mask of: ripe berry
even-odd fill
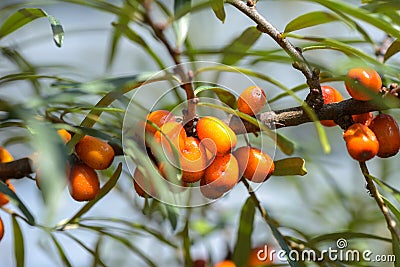
[[[5,163],[13,161],[14,159],[13,157],[5,147],[0,147],[0,161],[1,163]]]
[[[173,114],[172,116],[172,113],[166,110],[157,110],[152,112],[147,116],[147,120],[150,121],[159,127],[160,127],[165,123],[168,121],[174,120],[175,118]],[[153,126],[148,123],[146,123],[146,131],[154,134],[156,132],[156,128],[153,127]]]
[[[223,122],[219,119],[211,116],[207,116],[199,119],[197,123],[196,128],[197,134],[199,138],[204,144],[208,150],[212,152],[213,156],[214,154],[221,155],[228,153],[235,147],[237,142],[237,138],[235,134],[230,127]]]
[[[334,88],[330,86],[321,86],[322,94],[324,100],[324,104],[328,104],[335,103],[343,101],[343,97],[340,93],[339,91],[338,91]],[[322,119],[321,124],[327,127],[330,127],[338,125],[332,120],[323,120]]]
[[[352,158],[360,162],[364,162],[374,157],[378,152],[379,147],[379,143],[373,131],[368,128],[368,127],[360,123],[356,123],[352,125],[344,132],[343,137],[346,143],[347,150]]]
[[[270,258],[270,254],[268,250],[265,248],[269,248],[268,247],[266,244],[265,246],[261,246],[257,247],[251,249],[248,259],[248,263],[247,263],[246,267],[250,267],[267,266],[272,264],[272,259]],[[259,252],[262,251],[262,253]]]
[[[266,104],[266,97],[265,93],[262,88],[255,86],[250,86],[241,93],[238,99],[238,110],[251,116],[253,116],[259,113],[263,108]]]
[[[173,151],[171,147],[169,141],[173,144],[178,151],[184,147],[186,138],[187,138],[186,133],[183,127],[180,123],[173,121],[168,121],[160,127],[161,131],[157,131],[154,135],[154,139],[155,143],[161,144],[162,147],[165,154],[171,156],[173,155]],[[152,153],[155,155],[157,153]]]
[[[0,217],[0,242],[4,236],[4,225],[2,220]]]
[[[218,263],[213,266],[215,267],[236,267],[236,265],[233,261],[229,260],[225,260],[223,261]]]
[[[258,183],[264,182],[266,180],[271,176],[274,171],[274,163],[270,156],[258,149],[246,146],[237,149],[233,154],[238,161],[239,171],[239,175],[244,177],[253,182]]]
[[[107,169],[111,164],[114,158],[114,151],[112,147],[107,143],[95,137],[89,136],[85,136],[75,145],[75,150],[78,156],[85,164],[94,169],[99,170]]]
[[[217,191],[216,188],[211,185],[207,184],[206,179],[203,177],[200,181],[200,190],[203,196],[204,196],[209,199],[217,199],[223,196],[224,192]]]
[[[10,201],[9,196],[5,194],[1,193],[0,194],[0,207],[5,205],[9,203]],[[11,180],[6,180],[5,182],[6,184],[9,188],[10,189],[14,192],[15,192],[15,188],[13,184],[9,181]]]
[[[77,201],[88,201],[94,199],[97,195],[100,189],[100,183],[97,174],[94,169],[90,167],[83,163],[79,163],[72,166],[69,182],[69,191],[73,199]]]
[[[155,189],[150,179],[146,179],[145,177],[139,169],[140,168],[136,168],[133,175],[134,184],[134,188],[137,194],[142,197],[146,197],[151,198],[155,193]]]
[[[382,81],[379,75],[375,70],[368,68],[354,68],[349,70],[347,74],[345,82],[345,86],[348,92],[354,99],[359,100],[366,101],[372,99],[372,95],[378,94],[382,86]]]
[[[71,134],[67,131],[64,129],[59,129],[57,132],[62,139],[65,145],[67,143],[71,140]]]
[[[216,156],[213,162],[207,168],[204,175],[205,183],[206,184],[213,188],[217,191],[224,193],[230,190],[235,186],[239,179],[239,173],[238,164],[236,159],[231,153],[220,156]]]
[[[186,137],[184,148],[180,152],[181,165],[182,175],[182,181],[189,183],[193,183],[199,181],[203,177],[206,166],[206,153],[204,145],[195,137]]]
[[[395,119],[391,116],[387,114],[378,114],[372,121],[369,127],[375,134],[377,139],[379,143],[379,149],[377,155],[382,158],[385,158],[393,156],[397,154],[399,150],[400,146],[400,134],[399,127]]]
[[[366,113],[353,115],[352,114],[352,118],[355,123],[359,123],[363,124],[367,126],[369,126],[373,118],[373,113],[371,112]]]

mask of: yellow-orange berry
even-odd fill
[[[206,168],[204,176],[205,184],[213,188],[217,191],[225,193],[230,190],[235,186],[239,179],[239,170],[237,161],[235,157],[230,153],[220,156],[216,156],[214,160],[211,165]]]
[[[196,131],[199,138],[204,144],[208,150],[212,152],[213,156],[214,154],[221,155],[228,153],[236,146],[237,142],[237,138],[235,134],[230,127],[223,122],[219,119],[211,116],[207,116],[199,119],[196,126]]]
[[[334,88],[330,86],[321,86],[322,94],[324,100],[324,104],[328,104],[335,103],[343,101],[343,97],[340,93],[339,91],[338,91]],[[332,120],[323,120],[322,119],[321,124],[327,127],[330,127],[338,125]]]
[[[382,82],[381,78],[377,72],[373,69],[369,68],[353,68],[348,71],[345,82],[345,86],[349,94],[355,99],[364,101],[371,100],[373,95],[378,94],[382,86]]]
[[[239,111],[249,115],[252,116],[257,114],[263,109],[266,104],[266,97],[265,93],[262,88],[261,88],[257,86],[251,86],[247,88],[240,94],[240,95],[238,99],[238,109]]]
[[[274,163],[270,156],[258,149],[251,147],[245,146],[237,149],[233,154],[238,161],[239,171],[239,175],[244,177],[252,182],[259,183],[263,182],[269,178],[273,174],[274,170]]]
[[[0,220],[0,241],[3,239],[4,235],[4,225],[1,217]]]
[[[0,194],[0,207],[5,205],[9,203],[10,201],[9,196],[5,194],[1,193]],[[6,184],[9,188],[10,189],[14,192],[15,192],[15,188],[13,184],[9,181],[11,180],[6,180],[5,182]]]
[[[199,181],[203,176],[205,171],[206,165],[206,151],[204,146],[197,138],[193,137],[186,137],[184,148],[180,152],[181,165],[182,175],[182,181],[189,183],[193,183]]]
[[[67,131],[64,129],[59,129],[57,132],[62,139],[65,145],[67,143],[71,140],[71,134]]]
[[[174,115],[170,112],[166,110],[156,110],[152,112],[147,116],[147,120],[153,123],[159,127],[160,127],[165,123],[168,121],[171,121],[175,119]],[[148,123],[146,123],[146,131],[154,134],[156,132],[156,128],[151,125]]]
[[[215,267],[236,267],[236,265],[233,261],[229,260],[225,260],[223,261],[218,263],[213,266]]]
[[[73,165],[70,175],[69,180],[69,190],[71,197],[77,201],[88,201],[94,199],[97,195],[100,189],[100,184],[98,176],[94,169],[90,167],[83,163],[80,163]]]
[[[155,193],[155,189],[153,184],[150,179],[146,179],[142,172],[137,168],[136,168],[133,175],[134,184],[134,188],[137,194],[142,197],[146,197],[151,198]]]
[[[371,112],[366,113],[353,115],[352,114],[352,118],[355,123],[359,123],[363,124],[367,126],[369,126],[373,118],[373,113]]]
[[[219,191],[212,185],[207,184],[206,179],[203,177],[200,181],[200,191],[202,194],[204,196],[209,199],[217,199],[223,196],[224,192]]]
[[[111,164],[114,158],[115,154],[113,148],[107,143],[95,137],[89,136],[85,136],[75,145],[75,150],[78,156],[85,164],[94,169],[99,170],[107,169]]]
[[[391,116],[387,114],[378,114],[372,121],[369,127],[374,133],[379,143],[379,148],[377,156],[384,158],[391,157],[397,154],[400,148],[400,134],[399,127],[395,119]]]
[[[267,266],[273,263],[272,259],[270,257],[267,245],[264,246],[262,246],[256,247],[251,249],[248,259],[248,263],[247,263],[246,267],[250,267]]]
[[[343,137],[346,143],[347,150],[352,158],[358,161],[363,162],[367,161],[377,155],[379,148],[379,144],[377,139],[373,131],[363,124],[356,123],[352,125],[344,132]]]
[[[5,147],[0,147],[0,161],[1,163],[5,163],[13,161],[14,159],[13,157]]]

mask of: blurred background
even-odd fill
[[[280,129],[280,133],[295,141],[296,147],[294,155],[305,158],[308,174],[302,177],[272,177],[255,192],[273,218],[279,222],[283,234],[298,236],[302,233],[309,236],[348,231],[368,233],[390,238],[385,222],[375,202],[368,194],[365,188],[365,182],[356,162],[348,155],[342,137],[342,131],[339,127],[325,128],[332,151],[324,155],[314,126],[309,123],[299,126]],[[0,24],[16,9],[13,5],[20,2],[22,7],[39,7],[59,19],[65,31],[65,39],[61,49],[54,45],[49,24],[45,18],[39,19],[0,40],[0,47],[10,47],[16,50],[43,74],[60,76],[82,82],[154,71],[160,69],[139,46],[122,37],[113,64],[107,67],[107,63],[113,31],[111,23],[118,18],[113,14],[96,9],[62,1],[22,1],[2,0],[0,4]],[[191,252],[194,259],[200,258],[211,259],[215,262],[223,259],[236,240],[240,208],[248,197],[247,189],[242,185],[238,185],[228,194],[210,205],[193,209],[191,225],[193,227]],[[97,218],[121,218],[131,222],[154,227],[174,241],[177,232],[160,215],[147,216],[143,214],[144,201],[135,195],[128,170],[124,167],[125,172],[119,180],[118,187],[99,202],[86,216]],[[211,9],[207,8],[191,13],[188,34],[194,49],[208,51],[221,49],[254,23],[231,6],[226,5],[226,19],[224,24],[217,19]],[[26,266],[59,266],[63,265],[51,240],[45,231],[20,222],[25,240]],[[259,1],[256,9],[281,31],[295,17],[314,10],[325,10],[320,5],[301,1]],[[143,235],[139,233],[129,235],[129,240],[142,252],[161,266],[178,266],[183,263],[176,262],[177,251],[149,235]],[[274,78],[290,88],[304,83],[304,78],[300,72],[281,62],[265,61],[254,62],[250,59],[243,59],[238,65],[247,67]],[[101,244],[102,259],[109,266],[149,266],[139,255],[113,239],[105,237]],[[30,179],[13,180],[18,195],[30,209],[40,225],[46,223],[44,216],[46,212],[41,193]],[[306,58],[337,75],[343,75],[351,64],[345,54],[331,50],[312,50],[304,53]],[[359,34],[342,23],[335,22],[302,30],[297,33],[309,36],[321,36],[339,39],[360,39]],[[369,163],[371,173],[399,189],[398,168],[399,156],[387,159],[373,159]],[[0,97],[16,103],[27,103],[34,94],[31,83],[26,81],[1,84]],[[66,236],[60,235],[59,240],[73,266],[92,266],[93,259],[83,247]],[[12,225],[10,217],[0,210],[0,214],[5,224],[6,234],[0,245],[0,266],[14,266]],[[257,212],[252,239],[255,245],[269,244],[273,247],[279,247],[268,226]],[[66,189],[60,200],[57,211],[53,219],[54,224],[71,217],[83,205],[71,199]],[[371,239],[351,239],[348,246],[360,249],[370,249],[375,254],[390,254],[392,244]],[[167,51],[141,28],[135,25],[134,29],[141,34],[167,66],[174,65]],[[29,156],[34,151],[30,145],[10,142],[7,148],[16,159]],[[77,229],[70,231],[92,249],[98,243],[98,235],[92,231]],[[232,79],[230,74],[220,74],[220,83],[237,93],[245,89],[246,81]],[[262,80],[250,78],[264,89],[268,100],[282,93],[281,89]],[[269,36],[263,35],[256,43],[252,50],[270,50],[279,48]],[[0,77],[19,72],[15,64],[3,56],[0,62]],[[23,136],[27,134],[21,128],[3,128],[0,134],[0,141],[4,142],[12,136]],[[272,110],[299,105],[296,101],[288,96],[270,104]],[[377,44],[385,38],[385,34],[369,25],[359,22]],[[205,52],[197,57],[198,60],[220,61],[220,55]],[[354,45],[370,55],[374,55],[374,46],[361,43]],[[326,83],[337,88],[345,98],[349,98],[342,82]],[[51,93],[54,88],[44,82],[43,92]],[[276,160],[284,157],[283,153],[271,151]],[[173,9],[173,1],[162,1],[168,8]],[[300,98],[305,99],[307,89],[297,93]],[[400,113],[396,110],[390,113],[399,121]],[[391,63],[397,64],[399,57],[391,58]],[[87,98],[93,104],[101,98]],[[114,163],[124,162],[123,157],[118,157]],[[122,1],[106,1],[118,6]],[[361,1],[346,1],[358,5]],[[328,242],[325,246],[332,246],[336,242]],[[181,213],[187,213],[187,209],[182,208]],[[305,42],[292,40],[300,45]],[[153,15],[157,17],[157,9]]]

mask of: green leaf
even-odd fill
[[[177,209],[177,208],[174,207],[169,205],[166,205],[167,217],[173,230],[177,230],[176,229],[178,222],[179,213]]]
[[[396,261],[395,259],[394,266],[396,267],[400,267],[400,260],[399,262],[400,254],[400,242],[397,237],[394,233],[391,234],[392,238],[392,248],[393,256],[394,254]]]
[[[242,53],[249,50],[259,38],[261,36],[261,32],[255,27],[251,26],[244,31],[240,36],[235,39],[228,45],[221,50],[225,53],[221,63],[227,65],[234,65],[246,55]],[[239,51],[243,54],[235,54],[236,51]]]
[[[71,234],[67,232],[65,234],[70,238],[73,240],[85,250],[93,256],[94,262],[98,264],[97,265],[95,264],[93,265],[96,266],[106,266],[101,259],[98,253],[98,251],[94,251],[91,249],[83,242]],[[98,248],[99,244],[100,241],[101,243],[102,237],[103,236],[99,236],[98,242],[96,245],[96,249]]]
[[[301,29],[331,22],[339,20],[338,16],[329,12],[321,11],[315,11],[313,12],[307,13],[300,16],[294,19],[287,24],[285,28],[284,33],[286,33],[294,31]]]
[[[273,234],[273,235],[278,242],[279,246],[286,252],[286,255],[292,255],[290,254],[292,250],[289,247],[284,237],[273,223],[269,222],[268,223]],[[288,262],[291,267],[297,267],[299,266],[297,262],[292,260],[291,258],[288,258]]]
[[[400,203],[400,190],[397,189],[383,181],[369,174],[364,174],[366,175],[376,183],[383,189],[388,192]]]
[[[305,160],[301,158],[297,157],[292,157],[294,158],[287,158],[275,161],[274,160],[275,169],[273,175],[277,176],[281,176],[300,175],[302,176],[308,173],[305,167]]]
[[[11,15],[5,20],[0,28],[0,39],[6,36],[27,24],[34,20],[39,19],[37,18],[47,17],[51,25],[53,33],[53,39],[55,43],[60,48],[63,42],[64,32],[62,26],[58,20],[53,16],[47,14],[44,10],[37,8],[24,8],[19,10]]]
[[[182,46],[187,36],[189,27],[190,17],[190,13],[187,13],[186,15],[178,19],[173,22],[173,27],[176,37],[176,47],[178,48]],[[177,14],[179,13],[179,10],[187,8],[191,6],[191,0],[175,0],[174,3],[174,13]]]
[[[223,24],[226,18],[226,15],[224,7],[224,0],[209,0],[210,2],[210,4],[217,18],[218,18]]]
[[[4,183],[0,181],[0,192],[10,197],[10,198],[16,202],[16,204],[21,211],[25,216],[28,223],[28,224],[33,225],[35,225],[35,220],[32,214],[31,213],[18,196]]]
[[[400,51],[400,41],[397,39],[390,45],[386,52],[384,56],[384,61],[386,61],[391,57]]]
[[[249,197],[244,204],[242,208],[240,217],[239,226],[237,234],[237,238],[233,253],[233,260],[237,266],[245,266],[248,260],[249,255],[251,248],[251,237],[253,230],[253,226],[256,209],[256,205],[253,199]]]
[[[15,216],[12,216],[12,221],[14,237],[14,253],[16,265],[18,267],[24,267],[25,265],[25,259],[24,240],[23,235],[21,229],[17,220]]]
[[[398,208],[386,198],[383,195],[382,198],[389,209],[395,216],[397,219],[399,223],[400,221],[400,212]]]
[[[72,265],[68,259],[68,258],[65,253],[63,247],[61,245],[52,233],[49,233],[51,238],[53,242],[56,247],[58,253],[64,266],[71,267],[72,267]]]
[[[201,86],[195,89],[195,95],[197,95],[204,91],[210,90],[214,92],[223,103],[236,110],[237,104],[236,96],[232,93],[227,90],[220,87],[206,86]]]
[[[66,225],[76,222],[74,221],[78,219],[81,217],[86,213],[100,200],[105,196],[113,189],[117,182],[119,178],[122,171],[122,163],[119,163],[119,164],[117,168],[114,173],[104,185],[100,190],[96,197],[92,200],[85,204],[72,218],[67,221],[64,225]]]

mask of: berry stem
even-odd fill
[[[257,25],[257,29],[262,32],[268,34],[279,46],[283,48],[286,52],[293,60],[293,67],[298,70],[302,72],[306,79],[308,85],[310,89],[310,93],[308,95],[306,99],[306,103],[312,108],[318,110],[323,106],[323,101],[322,92],[319,79],[319,72],[317,69],[313,69],[307,62],[302,53],[301,49],[295,46],[289,41],[285,38],[282,35],[275,26],[274,26],[260,14],[254,6],[249,6],[244,2],[240,0],[226,0],[226,3],[228,3],[235,7],[254,21]]]
[[[369,171],[367,166],[365,162],[359,162],[360,168],[365,179],[367,183],[367,187],[371,196],[374,198],[384,217],[387,223],[388,228],[392,234],[397,240],[398,243],[400,240],[400,231],[395,220],[392,217],[387,206],[384,201],[379,191],[375,185],[369,174]]]

